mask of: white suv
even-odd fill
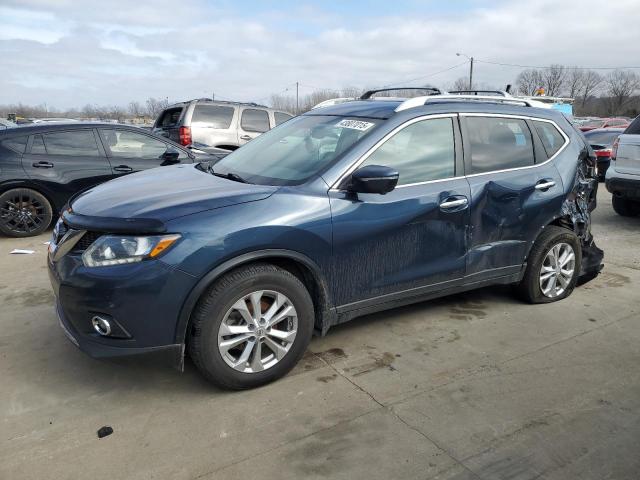
[[[221,101],[214,101],[207,99],[198,99],[175,104],[168,107],[157,117],[152,132],[167,137],[182,145],[196,144],[233,150],[274,127],[292,118],[291,114],[253,103],[245,103]]]

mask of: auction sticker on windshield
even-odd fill
[[[361,131],[365,131],[374,126],[374,123],[356,120],[350,120],[346,119],[342,120],[335,125],[337,127],[347,128]]]

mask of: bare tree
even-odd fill
[[[567,72],[564,66],[556,64],[547,68],[542,72],[543,82],[543,86],[545,90],[545,95],[552,96],[556,96],[560,95],[564,85]]]
[[[615,70],[610,73],[606,79],[607,92],[610,97],[610,114],[621,114],[624,106],[629,100],[632,95],[640,88],[640,77],[634,72],[626,70]]]
[[[517,88],[520,94],[526,95],[530,96],[535,94],[536,90],[543,86],[544,82],[542,74],[540,70],[532,69],[528,69],[522,71],[518,76],[516,81]]]
[[[146,101],[147,110],[146,114],[150,117],[155,119],[168,105],[168,99],[158,99],[151,97]]]
[[[144,115],[145,114],[145,110],[143,106],[137,101],[132,101],[131,103],[130,101],[128,108],[128,112],[131,116],[136,117],[140,117]]]
[[[470,88],[469,85],[469,81],[468,77],[459,77],[452,85],[451,91],[452,90],[467,90]]]
[[[585,77],[585,71],[581,69],[577,68],[571,68],[566,77],[566,86],[567,92],[569,97],[574,98],[581,94],[584,89]]]
[[[585,70],[584,73],[584,80],[582,94],[582,107],[584,107],[587,100],[588,100],[589,96],[594,94],[597,90],[603,81],[603,77],[597,72],[593,70]]]

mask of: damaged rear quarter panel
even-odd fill
[[[582,260],[579,283],[583,283],[595,277],[602,268],[602,261],[605,253],[596,245],[591,232],[591,213],[596,207],[596,198],[598,186],[598,181],[595,173],[596,157],[581,133],[572,128],[571,135],[571,142],[567,150],[570,157],[563,161],[555,161],[557,169],[562,177],[565,186],[566,196],[561,208],[558,218],[563,225],[574,230],[581,242],[582,248]]]

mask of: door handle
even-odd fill
[[[118,172],[127,173],[132,172],[133,170],[132,168],[126,165],[119,165],[115,167],[114,166],[114,170]]]
[[[440,204],[440,208],[445,209],[452,209],[468,205],[468,199],[465,197],[459,198],[453,197],[449,197],[444,201]]]
[[[43,161],[39,161],[41,162],[34,162],[32,165],[33,167],[38,168],[53,168],[54,166],[54,164],[49,162]]]
[[[248,135],[244,135],[240,137],[240,139],[245,140],[252,140],[252,137]]]
[[[544,191],[556,185],[556,182],[551,180],[542,180],[536,184],[534,188],[537,190],[541,190]]]

